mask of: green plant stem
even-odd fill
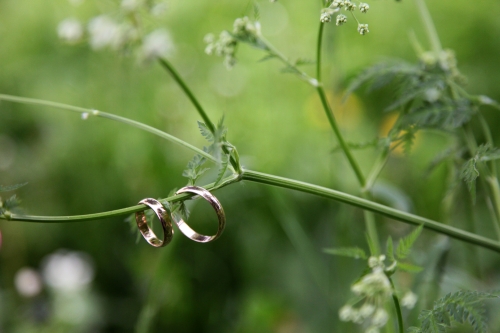
[[[320,22],[320,27],[319,27],[317,43],[316,58],[316,78],[318,82],[321,82],[321,59],[322,51],[321,53],[322,47],[322,39],[324,28],[324,23]]]
[[[159,62],[164,69],[169,73],[185,94],[194,106],[206,125],[212,133],[215,133],[215,126],[210,119],[199,102],[198,101],[187,85],[177,72],[173,66],[164,58],[159,58]]]
[[[442,48],[440,40],[436,29],[427,7],[424,0],[415,0],[421,18],[428,38],[432,49],[437,57],[442,52]]]
[[[393,291],[392,296],[395,307],[396,312],[397,316],[398,324],[398,332],[400,333],[404,333],[404,330],[403,321],[400,303],[397,295],[395,291],[394,283],[393,282],[391,278],[389,278]]]
[[[81,114],[85,114],[89,117],[95,116],[109,119],[149,132],[169,141],[189,149],[215,163],[218,163],[217,159],[200,149],[182,140],[167,133],[150,126],[144,124],[127,118],[104,112],[93,109],[78,107],[66,104],[48,101],[30,98],[21,97],[3,94],[0,94],[0,100],[24,104],[29,104],[41,106],[45,106],[75,112]]]
[[[235,175],[225,178],[222,183],[217,186],[212,183],[204,186],[207,190],[212,191],[241,180],[246,180],[258,183],[295,190],[302,192],[311,194],[330,199],[368,210],[411,225],[419,225],[423,224],[425,228],[447,235],[453,238],[457,239],[489,249],[500,253],[500,242],[490,239],[422,217],[408,213],[389,207],[358,197],[338,191],[312,184],[250,170],[244,170],[241,175]],[[29,215],[11,214],[0,216],[0,219],[13,221],[36,222],[48,223],[55,222],[74,222],[100,219],[130,214],[147,209],[143,204],[112,211],[85,215],[61,216],[35,216]],[[192,196],[188,194],[182,194],[159,200],[161,201],[176,202],[188,199]]]
[[[369,174],[365,185],[363,189],[362,188],[362,192],[370,192],[376,180],[385,166],[387,162],[389,157],[390,149],[389,147],[384,147],[383,150],[375,162]]]
[[[317,85],[315,86],[327,118],[341,148],[355,174],[358,181],[362,189],[362,195],[367,199],[371,198],[366,189],[366,180],[358,164],[343,137],[325,93],[321,79],[321,64],[322,42],[324,23],[320,23],[318,34],[316,53],[316,79]],[[378,255],[380,252],[380,244],[377,231],[375,217],[372,212],[364,210],[365,223],[368,236],[373,244],[372,248],[373,252],[372,255]],[[372,179],[372,183],[376,180]],[[377,173],[375,177],[379,174]]]
[[[493,221],[493,226],[497,235],[497,237],[500,241],[500,189],[497,177],[493,175],[487,164],[477,163],[477,167],[480,171],[483,176],[478,177],[480,181],[485,187],[490,189],[491,196],[493,199],[492,203],[494,208]],[[462,133],[468,149],[471,156],[475,155],[478,148],[476,141],[471,130],[470,126],[464,126]]]
[[[164,58],[159,58],[159,62],[162,66],[171,76],[188,98],[194,106],[206,125],[210,129],[211,133],[215,135],[216,128],[201,105],[187,85],[171,64]],[[237,173],[241,173],[241,168],[239,164],[232,155],[229,154],[227,147],[223,146],[222,149],[224,153],[230,155],[230,162],[232,166]]]

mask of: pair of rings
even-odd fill
[[[160,221],[164,234],[163,239],[159,239],[148,225],[144,211],[137,212],[135,215],[137,225],[142,235],[149,244],[155,247],[162,247],[167,245],[172,239],[174,232],[172,226],[171,212],[167,209],[157,200],[151,198],[147,198],[140,201],[139,204],[143,204],[148,206],[153,210]],[[222,233],[224,229],[226,220],[224,211],[220,203],[217,198],[204,188],[196,186],[187,186],[177,191],[175,194],[179,194],[189,192],[200,196],[209,202],[211,206],[215,209],[218,219],[218,229],[215,235],[209,236],[197,233],[181,218],[178,220],[173,218],[182,233],[194,241],[202,243],[206,243],[217,239]]]

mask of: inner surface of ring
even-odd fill
[[[144,211],[138,212],[136,214],[136,221],[139,229],[141,233],[148,243],[155,247],[162,247],[166,245],[172,240],[173,234],[172,224],[168,213],[160,202],[151,198],[147,198],[140,201],[139,203],[145,204],[154,211],[160,221],[163,231],[164,235],[162,240],[159,239],[147,223],[147,219]]]
[[[217,239],[221,234],[224,229],[225,225],[225,215],[223,209],[221,205],[218,201],[211,193],[204,189],[199,187],[193,186],[187,186],[177,191],[176,194],[187,192],[194,193],[202,197],[210,203],[210,204],[215,210],[217,214],[218,222],[218,229],[216,234],[212,236],[203,235],[196,232],[182,219],[174,219],[182,233],[186,235],[189,238],[197,242],[205,243]]]

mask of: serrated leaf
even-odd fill
[[[278,58],[273,54],[268,54],[262,58],[257,61],[259,62],[263,62],[273,59]]]
[[[394,256],[394,248],[393,241],[391,236],[389,236],[387,240],[386,247],[386,255],[388,259],[392,262],[396,261],[395,257]]]
[[[19,184],[18,184],[7,186],[0,185],[0,192],[7,192],[16,190],[28,184],[27,182]]]
[[[214,142],[214,137],[212,133],[205,123],[199,121],[197,122],[200,132],[205,139],[210,142]]]
[[[229,163],[229,156],[226,156],[226,158],[222,160],[220,166],[219,164],[219,169],[216,181],[214,186],[217,186],[223,178],[225,174],[228,169]]]
[[[460,178],[464,180],[466,183],[469,191],[472,197],[473,202],[475,202],[476,186],[476,179],[480,176],[479,172],[476,167],[476,158],[472,158],[467,161],[464,164],[461,171]]]
[[[423,270],[423,267],[422,267],[408,263],[399,262],[398,260],[397,266],[399,270],[411,273],[417,273]]]
[[[368,258],[365,252],[361,248],[355,247],[346,247],[342,248],[338,248],[324,249],[323,252],[334,255],[349,257],[356,259],[368,259]]]
[[[500,293],[496,292],[491,293],[472,291],[459,291],[457,292],[448,294],[439,299],[435,302],[432,310],[423,310],[420,314],[418,318],[421,323],[421,327],[412,329],[413,332],[443,332],[452,327],[453,321],[462,324],[468,323],[472,326],[475,333],[487,333],[487,324],[484,312],[483,300],[498,298]]]
[[[399,259],[405,259],[410,253],[412,247],[415,242],[421,233],[423,229],[423,225],[421,225],[418,227],[407,236],[401,239],[396,249],[396,257]]]

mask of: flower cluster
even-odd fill
[[[91,18],[85,26],[82,22],[75,18],[68,18],[60,22],[57,29],[57,32],[60,39],[69,44],[75,44],[87,40],[90,46],[94,50],[109,49],[119,51],[127,51],[133,46],[138,46],[137,51],[138,58],[142,61],[149,61],[169,55],[173,51],[174,47],[169,33],[164,29],[159,29],[146,33],[144,28],[141,24],[143,15],[149,15],[148,21],[153,17],[161,16],[166,11],[166,3],[162,1],[126,0],[121,0],[117,14],[112,16],[104,14]],[[70,3],[76,6],[81,5],[82,1],[70,0]]]
[[[388,276],[394,269],[393,265],[385,267],[385,254],[377,257],[372,256],[368,260],[369,273],[366,274],[351,286],[351,290],[356,296],[356,302],[364,301],[360,307],[356,307],[351,304],[344,305],[339,311],[339,318],[343,321],[350,321],[357,324],[364,324],[367,328],[365,333],[379,333],[381,328],[385,326],[389,318],[389,315],[386,309],[386,302],[393,296],[394,290]],[[412,292],[408,292],[402,298],[401,305],[406,307],[411,308],[415,305],[417,298]]]
[[[209,55],[216,55],[224,58],[224,65],[230,70],[236,63],[236,59],[235,54],[238,42],[246,42],[259,48],[259,39],[261,35],[260,23],[251,20],[246,16],[242,18],[237,18],[234,22],[232,32],[224,31],[221,32],[217,40],[213,34],[209,34],[205,36],[204,40],[207,45],[204,51]]]
[[[353,2],[349,0],[333,0],[328,7],[321,9],[320,20],[322,23],[326,23],[331,22],[334,14],[339,12],[342,8],[346,11],[350,12],[358,24],[358,31],[362,36],[369,32],[368,28],[368,24],[363,24],[359,22],[354,13],[358,7],[361,13],[367,13],[370,7],[367,3],[362,2],[357,5]],[[343,14],[337,14],[335,21],[337,26],[342,25],[347,22],[347,16]]]

